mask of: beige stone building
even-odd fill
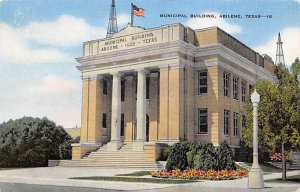
[[[81,64],[77,67],[82,73],[82,109],[81,142],[73,145],[73,160],[80,159],[88,152],[104,147],[108,151],[119,151],[124,144],[132,144],[132,151],[144,151],[148,161],[156,161],[163,146],[186,140],[193,142],[202,142],[211,141],[216,147],[223,140],[227,140],[233,149],[239,147],[240,140],[243,127],[243,104],[254,83],[259,79],[276,80],[272,73],[273,62],[271,58],[265,55],[261,55],[248,47],[221,29],[216,27],[194,30],[180,24],[173,24],[151,29],[128,26],[110,38],[89,41],[83,43],[83,56],[76,59]]]

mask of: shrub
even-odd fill
[[[240,148],[237,148],[235,151],[235,161],[246,162],[252,162],[252,157],[253,157],[252,153],[252,149],[250,147],[246,146],[245,142],[242,140],[240,143]]]
[[[172,170],[176,169],[185,170],[188,166],[187,156],[187,152],[191,150],[192,146],[192,144],[186,141],[182,142],[181,142],[174,144],[171,148],[171,150],[167,160],[166,169],[168,170]]]
[[[199,148],[198,152],[194,157],[194,168],[206,171],[211,170],[209,169],[215,170],[217,166],[216,153],[216,151],[212,143],[204,143]]]
[[[217,167],[216,165],[217,170],[225,170],[234,169],[235,171],[236,167],[235,165],[233,153],[230,147],[226,141],[222,141],[216,151]]]
[[[16,120],[10,120],[1,124],[0,125],[0,167],[24,167],[43,166],[47,166],[49,159],[60,159],[61,157],[68,156],[67,150],[69,149],[68,144],[71,138],[70,137],[61,126],[56,126],[56,124],[46,118],[41,118],[24,117]]]
[[[162,152],[162,155],[160,159],[162,161],[166,161],[171,151],[171,146],[168,146],[164,148]]]

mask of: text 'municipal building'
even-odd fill
[[[223,140],[227,140],[233,149],[238,148],[243,127],[243,104],[254,83],[259,79],[276,80],[272,72],[273,62],[271,58],[266,55],[262,56],[219,28],[215,27],[193,30],[180,24],[173,24],[151,29],[135,27],[129,25],[111,38],[83,42],[83,56],[76,60],[81,64],[77,67],[82,73],[82,114],[81,143],[73,145],[73,160],[80,159],[88,152],[92,151],[102,146],[108,151],[116,151],[121,150],[124,143],[133,146],[126,150],[143,151],[146,155],[146,161],[155,161],[159,156],[161,148],[166,144],[171,144],[181,141],[202,142],[211,141],[216,147]]]

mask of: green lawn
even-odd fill
[[[186,180],[168,179],[149,178],[142,178],[124,177],[78,177],[74,178],[69,178],[72,179],[86,180],[103,181],[109,181],[126,182],[130,182],[147,183],[166,184],[179,184],[196,182],[200,182],[201,181],[191,180]]]
[[[281,179],[277,179],[267,180],[264,182],[269,182],[284,183],[292,183],[299,184],[300,182],[300,175],[295,175],[297,176],[293,176],[287,177],[287,181],[286,179],[285,181]]]
[[[278,173],[276,172],[281,172],[281,169],[278,168],[273,166],[268,163],[260,163],[260,166],[263,172],[273,172]],[[252,163],[244,163],[247,164],[248,166],[252,166]]]

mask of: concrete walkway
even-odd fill
[[[138,191],[142,190],[157,191],[179,191],[185,189],[192,191],[202,189],[207,189],[204,191],[248,191],[247,186],[248,178],[224,181],[207,181],[185,184],[158,184],[138,183],[118,182],[98,181],[76,180],[72,180],[68,178],[75,177],[100,176],[113,176],[117,174],[128,173],[142,170],[134,169],[114,169],[92,168],[75,167],[71,168],[59,167],[46,167],[44,168],[34,168],[0,171],[0,182],[17,183],[48,185],[62,186],[83,187],[98,188],[120,190],[133,190]],[[294,184],[268,183],[265,183],[266,189],[262,190],[249,190],[252,191],[287,191],[285,190],[295,191],[299,188],[300,190],[300,185]],[[281,173],[272,173],[274,174],[264,175],[264,180],[279,178],[281,177]],[[300,170],[288,172],[287,176],[300,175]]]

